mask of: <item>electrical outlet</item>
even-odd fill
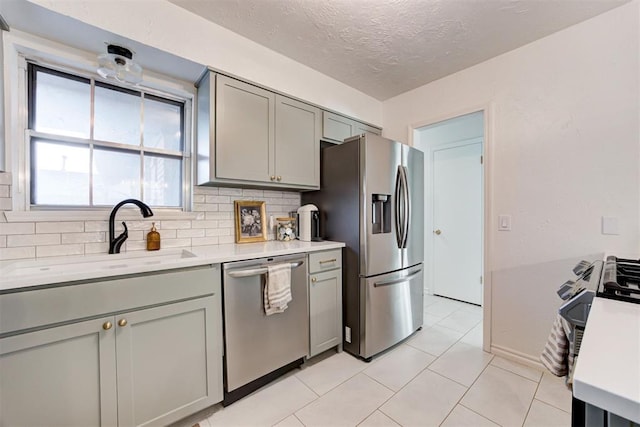
[[[351,343],[351,331],[350,327],[346,327],[345,325],[345,340],[347,343]]]

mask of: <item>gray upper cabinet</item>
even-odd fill
[[[315,187],[319,187],[319,162],[321,122],[320,117],[321,110],[310,105],[276,94],[276,132],[275,155],[275,165],[276,181],[288,184],[294,184]]]
[[[260,88],[223,76],[217,76],[216,125],[216,143],[215,162],[217,178],[248,181],[268,182],[275,173],[273,152],[275,143],[275,94]]]
[[[197,181],[198,185],[207,184],[257,187],[273,187],[293,189],[319,189],[319,142],[321,135],[321,111],[315,107],[238,80],[209,72],[200,81],[198,91],[197,158]]]
[[[350,119],[327,111],[323,111],[323,138],[341,142],[346,138],[353,136],[355,134],[354,121]]]
[[[339,142],[343,142],[347,138],[366,132],[370,132],[381,136],[381,129],[374,127],[368,125],[346,117],[327,111],[323,111],[323,139]]]

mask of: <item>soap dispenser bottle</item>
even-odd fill
[[[154,222],[150,231],[147,235],[147,249],[148,251],[159,250],[160,248],[160,234],[157,230],[155,226],[155,222]]]

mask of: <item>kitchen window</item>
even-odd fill
[[[185,105],[187,100],[158,94],[139,88],[131,89],[105,83],[95,79],[29,63],[27,67],[28,107],[28,153],[30,177],[30,206],[38,208],[78,208],[111,206],[126,198],[137,198],[154,207],[182,208],[185,204],[185,190],[188,179],[188,152],[185,141]]]

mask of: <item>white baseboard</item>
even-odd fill
[[[508,348],[496,345],[491,345],[491,353],[509,360],[544,371],[547,369],[543,366],[538,357],[536,357]]]

